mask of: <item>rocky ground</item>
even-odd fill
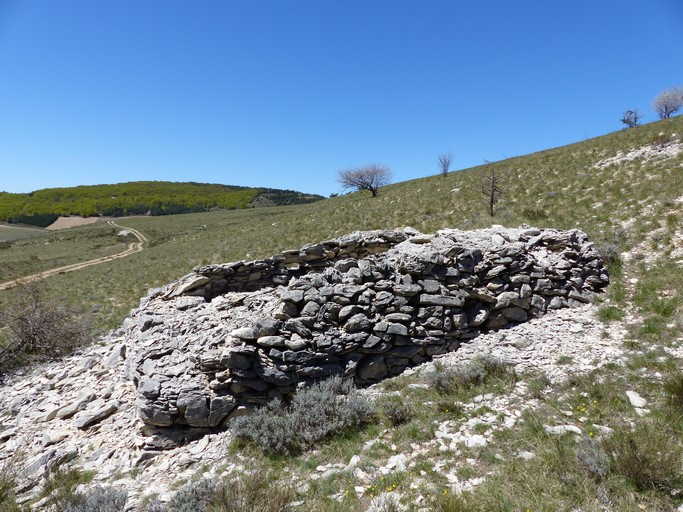
[[[134,416],[134,385],[124,377],[125,351],[120,332],[112,332],[88,350],[68,358],[7,379],[0,389],[0,460],[21,452],[27,469],[22,476],[23,500],[29,500],[40,491],[41,476],[49,465],[62,458],[73,458],[82,469],[95,471],[94,482],[121,487],[128,491],[131,510],[146,496],[157,495],[162,501],[168,499],[179,481],[189,479],[196,473],[210,474],[218,467],[223,473],[239,470],[244,463],[240,455],[226,456],[231,439],[228,431],[208,435],[180,447],[159,451],[162,438],[145,436],[143,424]],[[595,318],[595,306],[589,306],[553,311],[545,316],[511,328],[483,335],[462,346],[459,351],[437,358],[444,365],[456,364],[487,353],[510,362],[521,375],[540,371],[556,382],[609,363],[619,363],[624,356],[622,345],[625,330],[617,323],[607,327]],[[419,454],[433,450],[459,453],[460,449],[487,445],[496,430],[514,427],[525,409],[535,407],[523,378],[510,394],[478,396],[464,408],[469,409],[487,407],[491,412],[464,422],[448,420],[438,425],[435,438],[423,443],[414,443],[412,451],[394,454],[381,463],[374,459],[369,470],[362,450],[344,467],[322,465],[308,477],[312,480],[336,471],[353,471],[357,479],[356,493],[365,494],[376,476],[406,469]],[[479,479],[463,480],[457,476],[457,466],[451,456],[433,459],[434,468],[442,472],[457,493],[478,484]],[[549,417],[548,431],[560,433],[580,427],[552,423]],[[430,361],[407,372],[433,372],[434,363]],[[375,397],[385,393],[381,385],[368,388],[366,392]],[[633,395],[633,404],[643,409],[647,406]],[[532,453],[520,452],[519,457],[532,457]]]

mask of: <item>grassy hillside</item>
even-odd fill
[[[26,226],[20,226],[4,224],[0,223],[0,244],[4,244],[5,246],[9,246],[8,242],[32,237],[44,234],[44,232],[41,228]]]
[[[514,226],[524,223],[546,227],[584,229],[595,242],[614,244],[624,250],[642,241],[647,233],[662,227],[670,231],[676,228],[681,204],[675,200],[683,194],[683,152],[671,158],[658,157],[662,143],[679,138],[683,130],[683,118],[678,117],[566,146],[490,164],[498,171],[507,173],[502,186],[504,193],[492,219],[486,212],[485,198],[479,190],[483,166],[451,173],[445,178],[438,175],[395,184],[381,189],[379,197],[371,198],[369,193],[354,193],[304,205],[125,219],[121,223],[139,229],[150,239],[146,250],[132,257],[52,278],[44,284],[66,300],[77,300],[86,311],[95,310],[92,324],[103,328],[117,325],[148,289],[162,285],[189,272],[194,265],[266,257],[278,251],[337,236],[355,230],[411,226],[424,232],[450,227],[466,229],[499,224]],[[114,237],[102,238],[99,225],[79,227],[75,235],[53,234],[18,242],[0,253],[3,262],[34,260],[43,261],[45,268],[16,266],[16,271],[8,271],[9,279],[63,264],[67,259],[46,261],[45,244],[57,253],[60,246],[74,257],[81,257],[82,246],[74,246],[71,237],[100,239],[97,243],[112,247],[119,243]],[[597,165],[609,159],[637,148],[652,149],[649,160],[638,158],[612,165]]]
[[[118,223],[141,230],[149,240],[141,253],[42,281],[48,295],[78,308],[94,330],[117,326],[148,288],[160,286],[187,273],[194,265],[264,257],[281,250],[359,230],[411,226],[427,233],[447,226],[465,229],[501,224],[584,229],[608,261],[612,283],[606,296],[597,300],[599,320],[589,342],[605,341],[625,354],[599,368],[583,358],[582,346],[571,356],[556,357],[555,365],[586,365],[593,370],[554,384],[545,373],[519,375],[489,367],[488,377],[455,386],[442,386],[453,377],[437,365],[431,377],[416,373],[391,379],[376,387],[380,413],[367,427],[321,443],[317,450],[287,457],[269,457],[255,447],[236,447],[254,475],[273,475],[272,486],[254,490],[272,500],[274,489],[287,491],[290,480],[299,479],[292,493],[311,510],[364,511],[376,494],[397,493],[408,510],[473,511],[676,511],[683,502],[683,373],[680,368],[683,350],[683,116],[546,151],[494,163],[489,167],[505,177],[500,188],[504,191],[493,218],[486,213],[486,199],[479,189],[484,166],[383,187],[376,199],[368,193],[354,193],[306,205],[122,219]],[[109,226],[98,224],[16,241],[0,252],[6,275],[17,276],[88,254],[115,250],[120,243]],[[455,432],[467,423],[474,433],[488,435],[488,444],[443,451],[438,446],[436,429],[446,425]],[[503,420],[482,402],[501,397],[520,412],[519,423],[491,432],[489,423]],[[316,469],[326,465],[347,466],[352,456],[360,454],[359,468],[374,476],[371,483],[351,471],[326,475]],[[404,472],[377,473],[393,456],[407,453],[416,455]],[[472,491],[456,496],[451,480],[443,477],[446,469],[462,481],[477,482]],[[549,433],[545,426],[570,425],[582,435]],[[626,391],[644,399],[647,409],[635,409]],[[484,367],[461,371],[468,375],[487,375]],[[0,301],[11,296],[11,292],[0,292]],[[227,453],[226,461],[235,460],[235,453]],[[356,495],[360,483],[366,494]],[[399,510],[388,506],[375,510]]]
[[[116,184],[44,189],[26,194],[13,194],[0,191],[0,221],[17,222],[46,226],[62,215],[105,216],[140,215],[144,214],[163,215],[205,211],[213,209],[240,209],[255,206],[265,206],[306,203],[318,200],[323,197],[287,190],[252,188],[215,184],[159,182],[148,181]]]
[[[19,239],[5,242],[5,245],[0,245],[0,283],[54,268],[90,260],[123,251],[126,246],[126,241],[116,235],[119,229],[102,222],[58,231],[49,231],[41,230],[29,238]]]

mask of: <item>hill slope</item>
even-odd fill
[[[542,227],[582,228],[594,241],[623,251],[643,242],[653,231],[666,230],[659,238],[663,241],[678,228],[683,190],[683,154],[680,143],[683,119],[679,117],[557,148],[490,164],[495,170],[508,172],[501,186],[505,190],[493,218],[486,213],[486,199],[480,192],[481,167],[399,183],[382,188],[375,199],[368,193],[354,193],[303,205],[125,219],[127,224],[141,231],[150,240],[144,251],[128,259],[108,263],[106,270],[93,268],[53,278],[44,284],[69,301],[77,297],[83,309],[91,310],[93,305],[108,304],[107,308],[96,307],[92,324],[114,328],[149,288],[160,286],[183,275],[198,264],[268,257],[276,252],[335,237],[356,230],[400,228],[407,225],[427,233],[446,227],[468,229],[500,224],[515,226],[525,223]],[[55,233],[15,242],[10,249],[0,251],[0,262],[6,266],[6,280],[79,261],[81,249],[88,252],[93,245],[103,251],[110,245],[110,252],[118,251],[116,236],[97,224],[59,234]],[[85,243],[92,234],[92,244]]]
[[[263,257],[359,229],[390,228],[410,225],[426,233],[444,227],[472,228],[498,224],[585,229],[608,262],[612,281],[607,295],[580,309],[563,310],[519,326],[481,336],[442,360],[370,388],[367,394],[377,399],[378,415],[365,427],[319,443],[316,450],[293,456],[270,457],[254,446],[232,446],[229,432],[208,436],[169,452],[157,451],[161,438],[132,435],[137,425],[132,415],[131,386],[124,376],[121,330],[69,359],[9,380],[0,393],[1,409],[15,411],[0,417],[0,451],[7,454],[22,444],[40,452],[40,438],[62,451],[81,454],[68,470],[55,471],[44,487],[68,495],[76,486],[56,479],[61,475],[107,483],[129,491],[132,500],[170,499],[171,489],[182,489],[164,511],[185,506],[197,510],[193,496],[229,497],[228,490],[267,504],[280,498],[315,511],[421,510],[516,511],[520,510],[595,511],[679,510],[683,502],[683,415],[683,219],[683,118],[676,118],[554,149],[495,163],[490,167],[505,175],[495,217],[488,216],[480,184],[483,167],[383,187],[377,199],[357,193],[305,205],[126,219],[126,224],[143,232],[149,240],[144,250],[127,258],[42,281],[47,296],[77,306],[97,329],[118,325],[148,288],[179,278],[197,264]],[[101,223],[18,241],[0,252],[0,270],[20,275],[30,263],[36,271],[87,252],[116,250],[117,235]],[[110,399],[126,404],[87,433],[61,418],[36,423],[64,405],[80,403],[83,389],[105,390],[92,407]],[[214,489],[197,478],[202,474],[222,483]],[[4,471],[11,492],[13,472]],[[5,459],[1,467],[12,469],[13,459]],[[10,292],[0,292],[0,301],[11,297]]]
[[[147,214],[162,215],[206,211],[213,209],[239,209],[254,206],[269,206],[306,203],[322,199],[323,197],[289,190],[252,188],[215,184],[146,181],[115,184],[43,189],[26,194],[16,194],[0,192],[0,221],[20,222],[44,226],[50,224],[59,216],[67,215],[94,216],[114,216]]]

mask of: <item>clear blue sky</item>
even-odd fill
[[[620,129],[623,110],[635,107],[646,114],[645,123],[656,120],[650,101],[661,89],[683,84],[683,2],[679,0],[468,1],[280,0],[0,0],[0,191],[23,192],[49,187],[145,180],[194,181],[294,189],[327,195],[341,190],[335,179],[337,169],[374,162],[390,166],[396,182],[435,174],[437,154],[451,149],[456,169],[574,142]]]

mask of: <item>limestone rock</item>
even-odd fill
[[[409,230],[359,232],[285,252],[267,259],[204,266],[161,290],[151,292],[126,323],[125,347],[111,349],[105,357],[104,366],[113,368],[125,359],[127,373],[136,387],[135,412],[149,428],[214,428],[242,406],[265,403],[269,398],[291,395],[300,384],[338,374],[360,385],[371,384],[439,354],[458,349],[466,340],[581,303],[579,299],[598,292],[609,282],[601,260],[582,232],[495,227],[476,231],[443,230],[426,236]],[[84,409],[94,397],[72,401],[65,410],[53,401],[43,407],[47,418]],[[80,373],[102,361],[102,357],[85,359]]]
[[[88,409],[78,414],[74,419],[74,425],[76,428],[83,429],[87,428],[98,422],[112,414],[118,409],[119,404],[115,402],[109,402],[111,403],[106,403],[96,408]]]

